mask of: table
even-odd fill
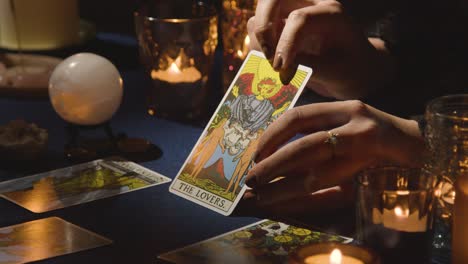
[[[0,198],[0,226],[6,226],[52,216],[56,216],[107,237],[115,242],[111,245],[43,261],[45,263],[154,263],[158,254],[220,234],[259,220],[254,218],[226,217],[201,207],[168,192],[169,184],[164,184],[114,197],[41,214],[35,214]],[[139,137],[147,139],[162,149],[163,155],[157,160],[141,163],[146,167],[169,177],[174,178],[204,128],[159,119],[149,116],[146,112],[144,101],[145,76],[136,59],[136,46],[133,39],[114,35],[100,34],[95,42],[81,49],[104,55],[112,60],[118,66],[125,84],[123,103],[111,122],[114,133],[125,133],[130,137]],[[65,135],[65,123],[54,111],[48,100],[35,101],[0,98],[0,125],[14,119],[24,119],[48,130],[49,134],[49,148],[39,167],[29,167],[25,166],[7,169],[0,168],[0,181],[71,165],[63,156],[63,147],[66,142]],[[125,54],[116,58],[116,54]]]
[[[154,263],[159,254],[224,233],[259,220],[252,217],[226,217],[201,207],[168,192],[169,183],[109,198],[41,214],[32,213],[8,201],[0,199],[0,227],[12,225],[52,216],[57,216],[115,241],[112,245],[45,260],[39,263]],[[203,130],[203,125],[195,126],[151,117],[146,112],[144,99],[145,87],[149,84],[138,61],[137,46],[134,38],[119,35],[100,33],[95,40],[85,46],[51,53],[63,57],[75,52],[84,51],[94,52],[108,58],[115,63],[122,75],[124,82],[124,97],[121,107],[110,123],[115,133],[125,133],[130,137],[145,138],[162,149],[163,155],[159,159],[142,163],[146,167],[169,177],[174,178]],[[5,180],[72,165],[63,157],[63,147],[66,142],[65,133],[65,123],[54,111],[48,100],[21,100],[9,98],[0,98],[0,125],[14,119],[24,119],[49,130],[49,146],[46,154],[37,166],[24,166],[5,169],[0,167],[0,180]],[[351,210],[328,215],[305,215],[296,220],[339,234],[352,235],[353,215]],[[312,96],[308,98],[302,97],[302,103],[325,99]],[[220,67],[216,67],[212,76],[220,76]]]

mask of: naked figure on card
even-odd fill
[[[197,203],[207,206],[223,214],[229,214],[238,201],[239,194],[243,193],[245,176],[252,165],[252,156],[256,149],[258,141],[261,135],[272,122],[293,105],[303,87],[311,73],[310,69],[305,67],[299,69],[290,84],[284,85],[280,82],[279,74],[273,70],[269,62],[256,52],[252,52],[247,59],[224,98],[177,177],[170,190]]]

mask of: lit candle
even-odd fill
[[[382,213],[378,208],[373,208],[372,213],[372,219],[374,224],[382,224],[386,228],[398,231],[411,232],[425,232],[427,229],[427,224],[428,218],[427,214],[421,216],[419,209],[414,209],[410,211],[409,207],[410,201],[410,191],[404,190],[400,190],[395,192],[386,192],[384,195],[391,197],[390,201],[398,200],[398,202],[393,209],[388,209],[384,207]]]
[[[194,59],[187,60],[189,61],[189,65],[185,67],[182,62],[186,60],[186,56],[182,48],[179,55],[173,62],[169,57],[170,66],[166,70],[162,70],[158,71],[153,69],[151,72],[152,79],[157,80],[168,82],[173,84],[178,83],[192,83],[198,81],[202,78],[201,73],[194,66]]]
[[[79,41],[79,16],[77,0],[42,0],[38,1],[24,0],[0,0],[0,47],[9,49],[40,50],[53,49],[75,44]]]
[[[301,247],[292,254],[289,259],[289,264],[375,264],[379,263],[379,257],[367,249],[352,245],[347,244],[327,243],[318,243]]]
[[[334,264],[364,264],[364,262],[356,258],[349,256],[343,256],[340,250],[339,249],[335,249],[329,254],[319,254],[307,257],[304,261],[304,264],[327,264],[325,263]]]
[[[238,58],[239,58],[243,60],[247,55],[250,49],[250,39],[248,35],[247,35],[244,40],[243,47],[239,50],[237,50],[236,54]]]

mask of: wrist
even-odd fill
[[[389,153],[391,153],[392,159],[401,164],[407,166],[422,166],[422,160],[425,147],[424,139],[420,131],[419,126],[417,121],[413,120],[400,118],[392,115],[392,126],[394,127],[394,131],[390,137],[390,139],[387,143],[389,149],[390,149]]]

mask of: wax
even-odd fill
[[[16,50],[20,48],[23,50],[46,50],[59,48],[78,43],[79,37],[79,23],[78,4],[76,0],[0,0],[0,47],[10,49]]]
[[[468,263],[468,175],[459,175],[456,180],[455,187],[456,193],[454,211],[453,225],[452,244],[453,249],[452,258],[452,264],[463,264]]]
[[[330,264],[334,262],[330,262],[330,254],[318,254],[316,255],[310,256],[304,259],[304,263],[307,264]],[[364,262],[356,258],[349,256],[347,256],[343,255],[340,264],[364,264]]]

